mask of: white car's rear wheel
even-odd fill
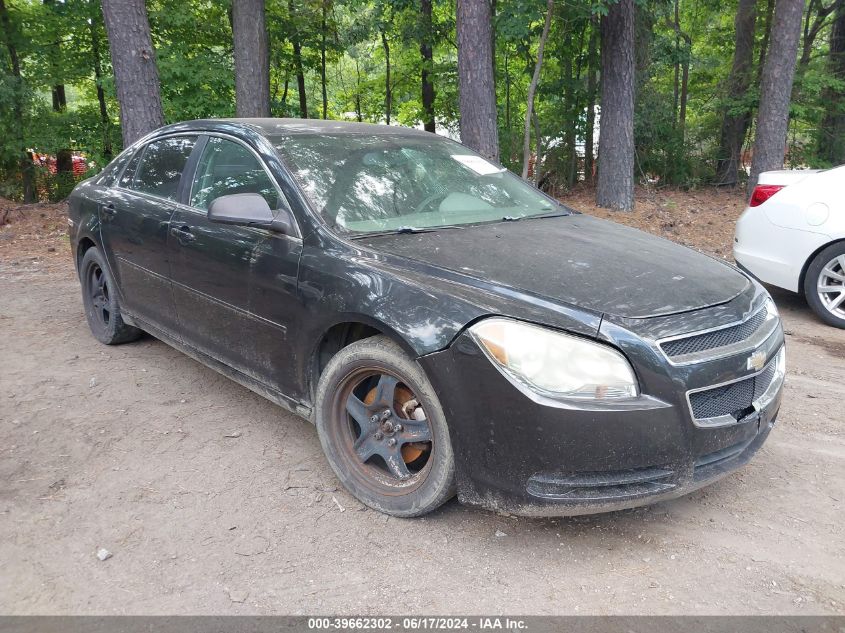
[[[808,303],[817,315],[828,324],[841,328],[845,328],[845,242],[840,242],[824,249],[813,259],[809,266],[805,277],[804,286],[805,293]]]

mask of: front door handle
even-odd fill
[[[195,241],[197,237],[190,231],[190,227],[186,226],[183,226],[179,228],[174,227],[170,229],[170,233],[179,240],[179,242],[183,244]]]

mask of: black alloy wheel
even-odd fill
[[[97,247],[91,247],[85,253],[80,264],[79,273],[82,289],[82,295],[87,321],[92,334],[102,343],[112,345],[136,340],[142,334],[139,329],[125,323],[121,315],[120,306],[113,281],[103,257]]]
[[[386,337],[377,336],[346,346],[332,358],[321,377],[316,400],[317,427],[325,454],[335,473],[349,491],[366,505],[395,516],[417,516],[435,509],[454,494],[454,461],[448,428],[438,399],[420,366],[395,343]]]

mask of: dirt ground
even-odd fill
[[[462,507],[453,501],[426,519],[396,520],[367,510],[340,489],[322,455],[314,428],[151,337],[118,348],[98,345],[88,332],[68,251],[62,204],[22,208],[2,202],[0,242],[0,614],[304,614],[308,613],[705,614],[845,614],[845,508],[845,410],[845,332],[821,325],[798,297],[774,291],[787,328],[789,372],[781,417],[767,444],[747,468],[691,496],[641,509],[576,519],[519,519]],[[736,194],[642,192],[636,212],[612,217],[729,258],[733,224],[743,205]],[[571,205],[593,213],[587,191],[571,199]],[[95,553],[104,547],[114,555],[101,562]]]

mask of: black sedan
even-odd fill
[[[95,337],[105,344],[127,343],[146,331],[316,424],[328,462],[348,490],[366,505],[403,518],[428,513],[456,494],[462,502],[519,514],[568,515],[627,508],[688,493],[745,464],[767,438],[779,409],[785,369],[783,332],[775,305],[762,287],[740,271],[714,259],[641,232],[574,212],[459,144],[431,134],[403,128],[310,120],[198,120],[164,127],[127,148],[101,174],[78,185],[70,199],[70,234],[88,322]]]

